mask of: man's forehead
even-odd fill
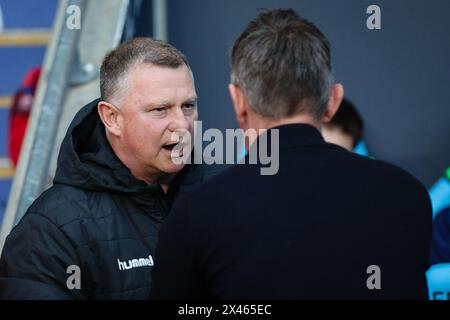
[[[149,98],[144,100],[146,100],[148,104],[163,105],[168,106],[180,103],[197,103],[197,98],[195,95],[191,96],[184,96],[186,97],[180,96],[173,96],[171,99],[170,97],[161,95],[162,96],[152,97],[146,96]]]
[[[185,66],[174,68],[145,64],[140,68],[134,68],[130,72],[128,78],[128,95],[138,96],[143,99],[153,103],[177,103],[181,100],[191,101],[195,101],[197,98],[194,82],[190,69]]]
[[[186,90],[162,89],[160,90],[152,90],[140,91],[136,96],[142,105],[162,105],[168,106],[186,103],[197,103],[197,96],[195,90]]]
[[[159,66],[148,64],[142,64],[134,67],[129,71],[128,77],[134,85],[144,84],[150,83],[155,86],[194,86],[194,81],[193,76],[191,70],[184,65],[175,68],[164,66]]]
[[[177,67],[168,66],[162,65],[157,65],[150,63],[137,63],[131,67],[128,73],[130,75],[140,77],[146,76],[158,80],[173,77],[183,77],[190,80],[193,80],[193,75],[191,69],[184,64]]]

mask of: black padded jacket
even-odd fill
[[[98,116],[96,100],[81,109],[74,118],[62,143],[53,185],[35,200],[19,223],[7,238],[0,261],[0,298],[7,299],[146,299],[149,294],[154,252],[160,227],[167,215],[173,200],[179,193],[190,191],[210,176],[223,169],[218,166],[188,165],[176,176],[166,195],[158,184],[147,184],[134,178],[122,162],[117,158],[106,139],[104,127]]]

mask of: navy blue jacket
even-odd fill
[[[260,175],[261,165],[237,165],[207,182],[195,193],[178,198],[161,233],[156,255],[151,298],[158,299],[212,298],[217,299],[427,299],[427,292],[425,274],[428,264],[431,230],[431,205],[426,189],[411,175],[392,165],[357,155],[324,141],[319,131],[312,126],[300,124],[279,126],[280,139],[279,170],[276,175]]]

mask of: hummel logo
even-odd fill
[[[151,255],[149,255],[148,258],[144,258],[134,259],[126,261],[121,261],[117,259],[119,270],[128,270],[132,268],[149,266],[153,266],[154,264],[153,259]]]

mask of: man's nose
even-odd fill
[[[172,117],[171,121],[169,125],[169,130],[171,131],[184,130],[188,130],[189,128],[189,123],[186,117],[181,108],[177,108],[172,116]]]

